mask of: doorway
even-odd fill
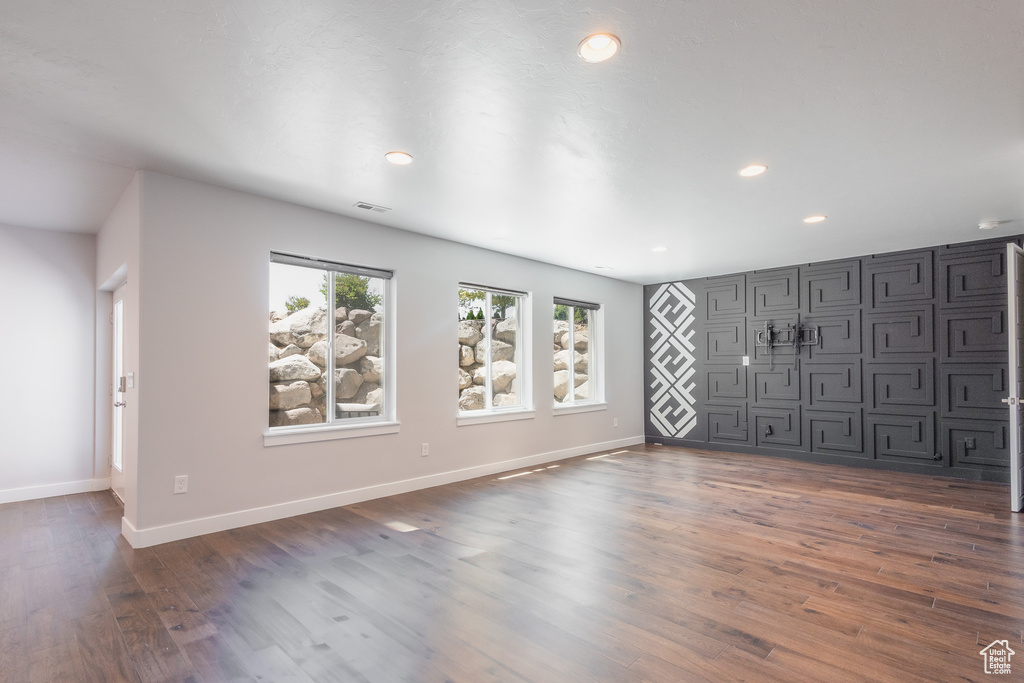
[[[125,479],[123,468],[125,422],[124,417],[124,408],[126,404],[126,378],[124,370],[124,298],[126,285],[124,283],[114,291],[111,316],[112,332],[112,374],[111,383],[112,409],[110,474],[112,491],[123,504],[125,493]]]

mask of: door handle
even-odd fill
[[[127,403],[123,402],[115,402],[114,405],[114,407],[125,407]]]
[[[1016,397],[1010,397],[1002,399],[1002,402],[1012,406],[1018,405],[1019,399]]]

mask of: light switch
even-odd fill
[[[743,356],[742,359],[742,365],[744,366],[748,366],[750,365],[750,361],[749,356]]]

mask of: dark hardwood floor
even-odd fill
[[[119,535],[121,510],[108,492],[0,505],[0,678],[4,681],[466,681],[986,681],[980,649],[997,638],[1024,647],[1024,530],[1020,516],[1009,513],[1007,486],[802,463],[780,459],[639,446],[598,459],[578,458],[509,478],[490,477],[135,551]],[[1024,674],[1024,649],[1011,666]]]

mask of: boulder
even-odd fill
[[[516,341],[517,329],[517,319],[505,319],[499,321],[495,327],[494,331],[494,335],[498,340],[514,345]]]
[[[515,353],[515,348],[507,343],[497,340],[492,339],[491,344],[491,357],[492,363],[496,361],[504,361],[513,360]],[[475,358],[476,362],[483,363],[486,359],[485,345],[481,344],[475,348]]]
[[[574,387],[578,387],[584,383],[588,381],[588,375],[584,374],[576,373],[574,376]]]
[[[294,355],[269,363],[270,382],[276,382],[302,380],[306,381],[315,379],[321,375],[321,370],[303,355]]]
[[[460,391],[469,387],[474,384],[473,377],[468,373],[460,368],[459,371],[459,387]]]
[[[321,338],[326,335],[327,328],[326,321],[326,309],[308,307],[295,312],[278,321],[271,323],[269,328],[271,341],[281,348],[295,342],[298,338],[311,333],[320,334]],[[315,340],[309,342],[310,346]]]
[[[378,387],[368,392],[364,399],[364,403],[379,412],[382,410],[383,404],[383,388]]]
[[[492,362],[491,366],[492,372],[492,389],[496,392],[500,392],[508,388],[516,376],[516,367],[515,363],[504,360]]]
[[[325,339],[327,335],[316,333],[308,333],[303,335],[296,337],[294,344],[303,349],[307,349],[317,342]]]
[[[356,337],[365,341],[368,355],[379,356],[380,354],[382,314],[378,313],[374,313],[366,320],[356,327]]]
[[[327,342],[325,340],[317,342],[311,346],[305,356],[316,365],[322,368],[326,368]]]
[[[279,352],[278,359],[285,358],[294,355],[299,355],[303,354],[303,349],[295,344],[290,344]]]
[[[460,344],[471,346],[475,346],[484,336],[481,330],[484,321],[467,321],[459,321],[459,338]]]
[[[587,373],[589,368],[589,358],[587,353],[583,353],[576,351],[574,371],[578,373]]]
[[[586,381],[578,385],[575,389],[574,396],[576,400],[588,399],[591,398],[590,393],[589,382]]]
[[[492,401],[492,406],[497,407],[501,407],[518,405],[519,403],[517,396],[513,393],[499,393],[494,395]]]
[[[270,384],[270,401],[269,406],[271,410],[287,410],[308,405],[313,399],[310,384],[304,381],[296,381],[290,383],[284,382]]]
[[[295,338],[290,326],[284,319],[279,321],[272,322],[269,327],[269,331],[270,341],[279,347],[284,347],[294,342]]]
[[[484,408],[486,400],[486,391],[484,387],[474,386],[461,391],[458,403],[459,410],[464,411],[480,410]]]
[[[349,320],[345,320],[335,328],[338,334],[343,334],[349,336],[356,336],[356,326],[353,322]]]
[[[363,378],[364,382],[379,382],[381,377],[382,369],[382,360],[379,356],[366,355],[361,358],[359,362],[359,371]]]
[[[577,351],[584,352],[588,351],[589,333],[588,327],[577,327],[574,334],[575,350]]]
[[[270,418],[269,423],[271,427],[292,426],[322,423],[324,420],[321,412],[314,408],[304,407],[287,410],[274,410],[269,413]]]
[[[366,355],[367,347],[366,341],[338,333],[335,337],[335,347],[334,352],[336,365],[340,366],[347,365],[361,358]]]
[[[337,307],[335,311],[335,322],[340,323],[346,321],[348,317],[348,310],[344,307]]]
[[[348,311],[347,319],[357,325],[358,325],[371,316],[370,311],[357,309],[355,310]]]
[[[486,380],[485,370],[485,366],[478,366],[473,369],[472,375],[473,383],[477,385],[484,385]]]
[[[328,412],[326,402],[326,393],[323,393],[319,396],[314,397],[311,406],[317,410],[322,416],[328,415]],[[315,382],[311,387],[316,385]]]
[[[311,306],[295,312],[280,322],[288,324],[293,335],[297,337],[311,333],[315,333],[326,336],[327,330],[327,311],[323,308],[314,308]]]
[[[460,367],[467,367],[473,365],[475,361],[474,352],[472,347],[460,344],[460,356],[459,363]]]
[[[268,362],[272,362],[279,359],[280,355],[280,349],[272,343],[268,343],[269,348],[268,357]]]
[[[363,382],[362,376],[355,370],[347,368],[335,369],[335,399],[340,400],[351,399],[356,395],[360,386]]]
[[[275,310],[270,312],[269,322],[272,323],[277,322],[285,318],[290,315],[288,311]]]
[[[324,390],[320,381],[318,381],[309,384],[311,395],[314,400],[324,396]]]
[[[569,330],[569,325],[567,321],[557,320],[554,323],[554,337],[553,341],[556,346],[561,346],[561,342],[562,336]]]
[[[554,371],[567,370],[569,362],[570,350],[561,350],[554,354]],[[588,368],[588,360],[587,355],[577,352],[572,352],[575,359],[575,372],[586,372]]]
[[[568,370],[561,370],[554,373],[554,396],[558,401],[562,401],[569,392],[569,385],[570,379]]]
[[[360,413],[380,413],[383,405],[383,390],[379,385],[372,383],[364,383],[350,400],[336,405],[339,412]]]
[[[355,395],[351,398],[351,402],[356,403],[367,403],[369,395],[374,392],[378,392],[381,397],[384,395],[379,383],[363,381]]]

